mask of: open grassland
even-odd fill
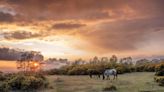
[[[49,82],[50,80],[50,84],[52,87],[52,89],[44,90],[41,91],[44,92],[102,92],[103,88],[107,87],[112,84],[113,86],[114,84],[117,88],[117,91],[115,92],[164,92],[164,87],[158,86],[158,84],[154,82],[154,73],[142,72],[138,72],[140,73],[131,73],[123,74],[118,76],[118,80],[105,80],[99,79],[96,77],[92,79],[89,78],[89,76],[48,76]],[[113,77],[112,75],[111,77]]]

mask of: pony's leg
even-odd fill
[[[100,74],[98,74],[98,78],[100,78]]]
[[[113,81],[115,79],[115,75],[114,74]]]
[[[103,79],[104,81],[105,77],[103,74]]]
[[[108,74],[107,76],[107,80],[110,80],[110,78]]]
[[[92,78],[92,74],[88,75],[91,77],[89,78]]]
[[[115,76],[115,77],[117,81],[117,72]]]

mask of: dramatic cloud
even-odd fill
[[[28,47],[31,49],[38,49],[44,52],[53,54],[55,51],[44,49],[48,47],[55,47],[61,50],[62,56],[66,55],[62,53],[69,52],[73,56],[81,52],[86,55],[90,54],[94,55],[99,54],[120,53],[124,54],[128,52],[134,54],[134,51],[138,55],[142,55],[146,53],[149,55],[161,56],[164,51],[162,46],[164,45],[164,37],[161,35],[164,34],[164,22],[161,20],[164,20],[164,5],[163,7],[164,0],[141,0],[143,1],[135,0],[46,0],[48,1],[42,0],[0,0],[0,24],[4,24],[0,28],[0,40],[10,41],[10,45],[13,45],[12,41],[15,40],[23,41],[27,39],[30,41],[39,40],[41,43],[32,43],[34,47]],[[46,45],[41,48],[39,44],[43,44]],[[15,29],[17,31],[11,31]],[[58,36],[60,38],[54,38]]]
[[[34,55],[33,59],[35,60],[39,60],[39,59],[43,60],[44,57],[43,56],[40,52],[32,51],[27,51],[20,49],[14,49],[13,47],[13,49],[6,47],[0,47],[0,53],[1,51],[0,56],[0,60],[19,60],[20,59],[22,54],[26,53],[27,54],[32,52],[36,54],[32,54]],[[37,56],[37,58],[34,57]]]
[[[164,13],[162,12],[161,12],[164,8],[162,4],[164,1],[162,0],[155,1],[153,0],[142,0],[142,2],[141,2],[137,0],[102,0],[104,1],[96,0],[82,0],[84,1],[78,0],[47,0],[49,1],[41,0],[5,0],[0,2],[3,5],[9,6],[18,13],[19,16],[20,17],[15,20],[30,21],[39,20],[37,21],[46,20],[87,20],[95,21],[93,20],[112,19],[129,18],[148,16],[162,16]]]
[[[14,16],[15,18],[16,13],[11,7],[3,6],[5,5],[0,5],[0,22],[13,22],[14,20]]]
[[[18,60],[21,54],[21,52],[13,49],[11,49],[4,47],[0,47],[0,53],[1,51],[0,56],[0,60]]]
[[[151,39],[153,39],[157,41],[157,35],[159,36],[161,40],[164,39],[163,35],[159,35],[164,33],[164,25],[163,27],[164,22],[160,20],[163,20],[163,18],[149,18],[147,19],[140,19],[124,21],[112,22],[108,22],[100,24],[92,31],[81,32],[80,34],[90,43],[95,45],[97,47],[105,49],[102,51],[106,53],[108,52],[112,52],[133,51],[138,49],[139,47],[137,46],[141,43],[148,43],[147,41]],[[95,50],[93,51],[99,51],[97,50],[99,49]],[[148,35],[152,34],[151,35],[151,36]],[[88,48],[87,46],[86,48]]]
[[[62,20],[73,19],[80,20],[78,19],[88,20],[92,20],[109,19],[115,17],[116,17],[115,14],[116,14],[120,13],[119,18],[121,14],[124,13],[124,10],[121,10],[121,9],[126,7],[128,4],[131,5],[137,2],[131,0],[132,4],[130,3],[126,0],[119,1],[115,0],[106,0],[102,1],[96,0],[82,0],[84,1],[78,0],[47,0],[49,1],[41,0],[6,0],[5,4],[9,4],[21,15],[20,18],[20,19],[28,21],[29,20],[51,20],[49,19],[58,20]],[[138,4],[133,7],[138,6],[139,6]],[[132,9],[132,7],[128,7],[131,9]],[[114,16],[112,15],[113,13],[115,15]]]
[[[8,40],[13,39],[21,40],[24,39],[28,39],[38,37],[42,35],[35,33],[34,33],[23,31],[13,31],[15,32],[3,33],[5,39],[10,39]]]
[[[73,23],[57,23],[59,24],[54,24],[52,27],[52,28],[57,29],[74,29],[86,26],[85,24],[81,24]]]
[[[0,12],[0,22],[12,22],[14,20],[12,15],[8,13]]]

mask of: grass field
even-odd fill
[[[117,91],[115,92],[164,92],[164,87],[161,87],[157,85],[154,81],[154,73],[151,73],[144,72],[140,73],[132,73],[120,75],[118,76],[118,80],[104,80],[96,78],[90,79],[89,76],[48,76],[49,80],[51,84],[50,85],[54,88],[46,90],[42,90],[42,92],[102,92],[103,88],[106,87],[107,87],[112,84],[116,86],[117,87]],[[111,77],[113,77],[112,75]]]

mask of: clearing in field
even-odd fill
[[[154,81],[154,73],[142,72],[139,73],[133,73],[123,74],[118,76],[118,80],[105,80],[99,79],[96,77],[92,79],[89,78],[89,76],[48,76],[50,83],[51,81],[51,87],[52,85],[53,89],[47,90],[42,90],[45,92],[103,92],[102,89],[111,85],[115,85],[117,87],[117,91],[115,92],[164,92],[164,87],[161,87],[157,85]],[[111,77],[113,77],[112,75]]]

